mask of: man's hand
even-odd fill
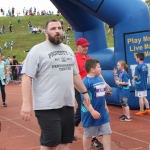
[[[94,119],[99,119],[101,117],[100,113],[95,110],[93,110],[90,112]]]
[[[88,107],[90,104],[90,98],[87,92],[86,94],[82,94],[84,98],[84,102],[83,102],[85,107]]]
[[[20,112],[20,116],[21,116],[23,120],[28,121],[30,120],[30,116],[32,116],[32,112],[31,114],[32,110],[32,109],[31,105],[27,105],[23,104]]]

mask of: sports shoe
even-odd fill
[[[124,115],[124,114],[120,116],[119,115],[119,119],[127,117]]]
[[[138,112],[134,114],[138,116],[143,116],[144,114],[144,110],[143,112],[141,111]]]
[[[144,114],[149,114],[150,116],[150,109],[148,109],[144,111]]]
[[[128,122],[132,120],[131,118],[123,117],[125,118],[121,118],[120,121],[124,121]]]
[[[4,105],[2,106],[7,107],[7,104],[5,103],[2,104]]]
[[[103,144],[98,141],[98,139],[97,139],[93,141],[91,145],[91,149],[92,148],[100,149],[103,148]]]

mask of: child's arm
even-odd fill
[[[95,110],[94,109],[91,104],[86,107],[93,117],[95,119],[99,119],[101,117],[100,113]]]
[[[134,76],[133,79],[133,80],[137,80],[138,78],[138,76]]]
[[[134,75],[133,80],[137,80],[138,78],[139,73],[137,65],[135,68],[135,72]]]
[[[123,85],[129,85],[129,82],[121,82],[118,80],[116,80],[116,84]]]

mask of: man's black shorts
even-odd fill
[[[60,143],[63,144],[72,143],[74,134],[74,107],[65,106],[59,109],[43,110],[35,110],[35,116],[36,116],[41,129],[41,135],[40,139],[41,145],[49,147],[54,147],[60,144]]]

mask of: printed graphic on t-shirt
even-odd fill
[[[65,51],[54,51],[48,54],[49,58],[49,59],[53,59],[56,63],[53,65],[52,66],[53,69],[57,69],[58,67],[59,71],[63,71],[70,70],[73,68],[74,64],[73,56],[72,53]],[[65,64],[57,64],[58,62],[63,63],[67,63]]]
[[[103,97],[105,94],[105,89],[106,91],[105,86],[104,84],[99,84],[101,85],[97,85],[95,86],[96,90],[96,97]]]

